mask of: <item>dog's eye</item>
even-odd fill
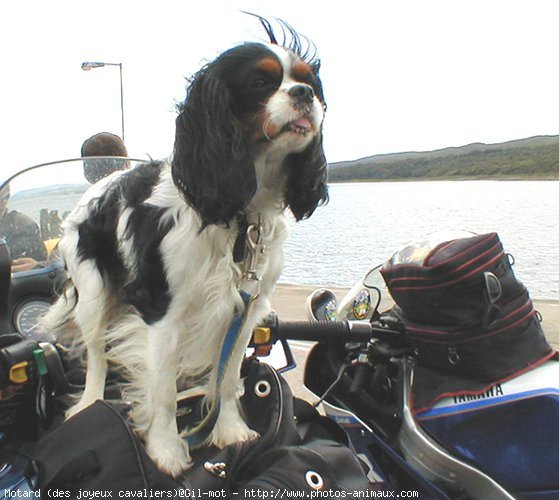
[[[260,77],[253,79],[250,85],[253,88],[258,89],[262,89],[268,86],[269,82],[269,80],[263,77]]]

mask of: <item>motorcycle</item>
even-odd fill
[[[482,392],[443,396],[425,411],[414,412],[413,389],[418,367],[418,352],[398,314],[393,314],[397,309],[381,273],[383,266],[377,266],[359,280],[338,304],[334,293],[326,289],[317,290],[309,296],[306,306],[309,322],[283,322],[277,319],[273,322],[274,337],[317,342],[306,360],[304,384],[319,398],[327,415],[345,428],[356,450],[369,465],[371,478],[389,491],[416,492],[419,498],[456,499],[520,499],[559,498],[559,454],[557,450],[559,422],[559,364],[556,356],[548,357],[539,366],[501,382],[496,382]]]
[[[309,321],[283,321],[272,314],[253,335],[250,355],[263,357],[282,348],[282,371],[295,367],[288,340],[315,342],[305,366],[305,384],[319,399],[326,415],[345,429],[356,452],[368,469],[368,478],[380,495],[406,491],[411,498],[559,498],[559,454],[556,449],[559,414],[559,364],[551,359],[533,369],[474,396],[448,396],[420,414],[414,412],[412,399],[418,356],[405,324],[393,313],[394,303],[377,266],[358,281],[338,305],[334,293],[321,289],[313,293],[307,302]],[[32,495],[36,488],[29,470],[28,452],[59,412],[56,401],[74,386],[59,346],[48,333],[37,331],[38,322],[68,278],[55,250],[63,219],[89,186],[83,173],[97,161],[120,161],[125,169],[144,160],[104,158],[80,159],[33,166],[7,180],[0,192],[7,192],[5,213],[18,212],[26,217],[25,232],[7,237],[7,244],[0,246],[0,394],[0,499],[19,491],[19,496]],[[39,253],[33,253],[33,238],[40,240]],[[30,240],[24,245],[16,246],[23,239]]]

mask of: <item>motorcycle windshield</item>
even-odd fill
[[[425,262],[426,258],[433,252],[433,250],[443,243],[457,239],[477,236],[474,233],[462,230],[456,230],[452,231],[446,230],[433,233],[427,236],[427,238],[421,241],[409,242],[393,254],[391,258],[385,264],[386,267],[392,267],[403,264],[422,266]]]
[[[20,272],[48,266],[56,257],[56,246],[62,234],[62,222],[76,205],[86,190],[95,182],[103,182],[103,179],[117,171],[133,168],[144,161],[125,158],[104,157],[67,160],[34,166],[21,171],[3,183],[0,189],[0,236],[7,244],[12,261],[12,273]]]

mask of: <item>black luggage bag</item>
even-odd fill
[[[113,498],[200,498],[207,497],[230,498],[248,498],[245,494],[275,496],[291,491],[309,497],[314,492],[347,496],[373,488],[366,475],[365,468],[352,450],[344,431],[333,421],[320,415],[305,401],[294,399],[286,382],[270,366],[249,359],[245,364],[245,394],[241,400],[247,422],[261,436],[257,439],[235,444],[220,450],[214,447],[207,447],[192,451],[193,466],[179,478],[173,479],[160,472],[147,455],[127,420],[125,408],[98,401],[73,417],[38,442],[29,474],[38,481],[41,498],[58,497],[77,499],[86,491],[101,496],[111,494]],[[193,401],[193,407],[183,406],[180,413],[186,416],[178,419],[180,427],[195,416],[200,406]]]
[[[442,397],[459,394],[476,394],[486,391],[492,384],[512,378],[543,363],[555,354],[548,342],[541,327],[539,314],[535,311],[527,290],[514,274],[509,255],[505,253],[497,233],[456,239],[439,244],[424,258],[422,264],[404,264],[392,265],[390,260],[381,271],[390,292],[398,307],[395,312],[403,322],[415,349],[417,363],[413,392],[415,409],[419,411],[429,407]]]

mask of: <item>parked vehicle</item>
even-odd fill
[[[537,313],[527,314],[526,304],[510,313],[506,305],[515,301],[504,296],[511,287],[523,297],[522,285],[510,278],[510,270],[499,280],[491,273],[478,273],[486,280],[480,285],[491,307],[497,303],[505,317],[506,328],[502,328],[498,317],[488,330],[491,343],[502,334],[515,335],[496,345],[487,362],[498,366],[502,357],[524,356],[535,345],[537,362],[516,367],[507,377],[493,376],[494,383],[471,385],[435,363],[435,369],[423,366],[431,359],[422,357],[423,339],[412,329],[401,308],[396,307],[382,274],[391,265],[390,261],[383,266],[376,267],[359,280],[339,303],[331,291],[322,289],[315,291],[307,302],[309,317],[315,323],[275,321],[273,329],[275,337],[317,341],[306,360],[305,385],[322,400],[326,414],[346,429],[356,450],[371,465],[371,477],[393,491],[417,491],[420,498],[452,498],[495,499],[499,498],[546,499],[559,498],[559,365],[556,354],[547,346],[539,324],[541,319]],[[417,400],[424,399],[419,392],[425,390],[425,370],[429,371],[430,391],[437,396],[430,404],[418,410]],[[430,332],[439,340],[449,327],[444,325]],[[467,306],[466,295],[458,302],[461,315]],[[519,354],[517,348],[522,336],[527,336]],[[431,246],[422,256],[440,247]],[[442,305],[434,313],[442,312]]]
[[[271,315],[253,337],[253,355],[262,356],[283,347],[285,365],[294,366],[288,340],[303,340],[315,343],[305,365],[305,385],[321,399],[327,416],[345,429],[356,452],[368,468],[368,479],[378,492],[416,492],[416,498],[487,499],[500,498],[547,499],[559,497],[559,364],[544,339],[538,319],[522,286],[515,280],[492,235],[479,237],[460,234],[439,241],[476,240],[453,255],[473,254],[469,261],[441,274],[420,271],[411,276],[395,257],[387,265],[373,268],[338,304],[332,291],[318,289],[308,300],[309,321],[287,322]],[[8,242],[0,247],[0,497],[29,495],[36,491],[28,453],[61,412],[57,400],[77,383],[64,360],[65,354],[48,333],[37,330],[38,321],[68,277],[56,253],[56,244],[61,235],[61,222],[89,186],[82,172],[93,165],[86,158],[31,167],[8,180],[2,187],[7,212],[18,212],[17,220],[25,222],[23,233],[9,225],[10,234],[0,234]],[[450,286],[458,299],[448,304],[444,294],[435,300],[422,292],[427,287]],[[438,245],[397,254],[412,260],[452,246]],[[447,279],[449,273],[458,273],[483,257],[488,259],[463,279]],[[465,387],[460,385],[475,370],[486,374]],[[142,160],[121,159],[124,169]],[[477,243],[489,246],[480,253]],[[397,297],[399,307],[395,307],[392,295]],[[475,274],[475,287],[468,279]],[[443,263],[454,262],[444,256]]]

